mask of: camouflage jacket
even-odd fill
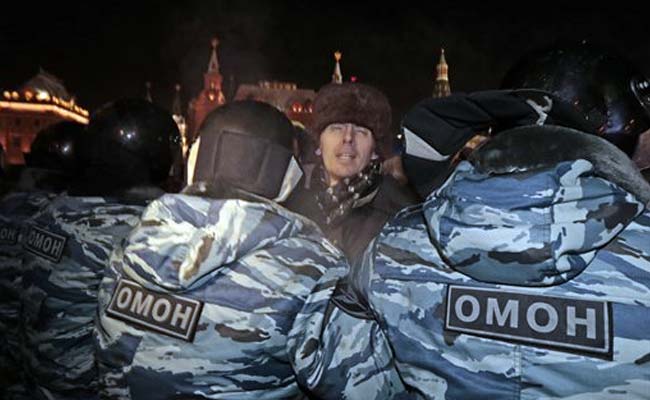
[[[340,301],[324,302],[322,298],[310,299],[295,330],[296,356],[300,381],[317,392],[331,390],[352,393],[348,398],[386,398],[385,393],[403,383],[405,390],[397,392],[418,398],[479,399],[599,398],[648,399],[650,382],[650,214],[636,197],[613,183],[594,175],[591,162],[579,160],[532,172],[500,175],[480,174],[467,161],[460,164],[450,178],[421,205],[404,210],[386,226],[366,254],[363,266],[351,280],[352,292],[361,298],[350,306]],[[355,396],[345,375],[361,382],[374,379],[381,385]],[[370,353],[383,363],[364,362]]]
[[[24,240],[23,318],[25,335],[24,351],[26,355],[28,378],[33,379],[33,398],[62,399],[97,399],[97,371],[94,357],[93,326],[97,305],[97,290],[112,250],[136,224],[143,209],[142,205],[125,205],[117,200],[98,197],[75,197],[61,195],[32,219]]]
[[[4,393],[6,398],[12,398],[19,395],[15,392],[24,392],[24,387],[21,376],[22,364],[20,353],[20,294],[22,286],[22,258],[23,250],[21,241],[25,233],[25,222],[36,213],[47,205],[54,195],[48,192],[36,191],[29,192],[14,192],[6,195],[0,201],[0,389],[0,396],[3,389],[16,385],[11,391],[15,394]]]
[[[332,274],[334,280],[348,272],[343,255],[325,240],[315,224],[265,200],[221,200],[180,194],[164,196],[147,207],[140,223],[111,257],[110,271],[101,282],[98,327],[97,331],[101,394],[104,398],[168,399],[172,398],[257,399],[295,398],[300,395],[286,349],[286,339],[296,314],[320,278]]]

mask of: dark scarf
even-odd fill
[[[316,190],[316,201],[325,218],[323,222],[327,225],[335,225],[341,222],[349,213],[352,209],[363,206],[373,200],[378,190],[379,185],[381,182],[381,164],[378,160],[374,160],[356,176],[344,179],[334,186],[328,187],[326,174],[322,165],[319,169],[320,176],[321,190]]]

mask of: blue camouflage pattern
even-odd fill
[[[26,398],[20,346],[20,312],[21,308],[20,297],[22,286],[22,256],[23,250],[20,242],[25,233],[24,228],[26,221],[40,210],[45,207],[55,195],[51,193],[42,191],[32,191],[28,192],[13,192],[6,195],[0,200],[0,246],[0,393],[5,398]]]
[[[299,368],[299,379],[315,389],[339,390],[349,384],[349,376],[361,381],[387,369],[382,365],[364,370],[358,368],[358,359],[371,351],[381,351],[391,374],[398,374],[409,397],[433,399],[505,398],[520,399],[650,399],[650,212],[636,198],[613,183],[595,176],[592,163],[582,160],[557,164],[554,168],[524,173],[491,176],[478,173],[468,162],[461,163],[443,186],[433,192],[423,204],[402,211],[389,223],[368,250],[362,266],[350,278],[351,285],[368,301],[372,319],[356,319],[331,304],[310,314],[300,314],[304,329],[295,331],[299,341],[294,359],[300,364],[300,350],[317,348],[329,357]],[[467,288],[482,288],[533,296],[541,295],[574,300],[607,301],[611,303],[613,347],[612,359],[444,329],[449,285]],[[346,344],[350,341],[336,333],[357,329],[353,347]],[[377,347],[377,331],[382,331],[389,345]],[[370,391],[356,398],[385,398],[384,394]],[[322,298],[309,299],[308,305],[322,303]],[[308,328],[325,324],[327,329],[312,330]]]
[[[24,346],[28,375],[32,380],[33,398],[52,399],[98,399],[97,372],[94,354],[93,328],[97,305],[97,293],[100,281],[107,267],[110,253],[137,223],[144,207],[139,205],[126,205],[114,199],[98,197],[76,197],[61,195],[31,220],[30,225],[65,238],[65,244],[60,260],[49,259],[36,252],[25,251],[24,260],[23,298]]]
[[[388,338],[375,321],[349,314],[330,301],[337,281],[336,277],[325,276],[309,296],[308,301],[300,312],[290,333],[288,347],[299,384],[316,399],[409,399],[410,396],[402,381],[396,368],[395,361]]]
[[[102,399],[170,399],[174,398],[247,399],[297,398],[301,396],[286,349],[286,339],[296,314],[313,288],[323,276],[341,277],[348,272],[344,255],[326,240],[315,224],[268,201],[256,198],[251,200],[213,199],[179,194],[164,196],[150,204],[144,212],[140,223],[111,257],[110,270],[101,282],[97,328],[97,351]],[[204,302],[193,341],[185,341],[111,316],[106,312],[119,279],[127,279],[154,293],[170,294]]]

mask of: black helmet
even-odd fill
[[[171,167],[180,152],[180,134],[176,124],[168,112],[146,100],[134,98],[117,100],[103,106],[91,115],[90,122],[80,147],[80,156],[86,170],[86,185],[91,185],[100,177],[104,190],[112,190],[146,184],[160,186],[168,179]]]
[[[305,128],[298,123],[292,122],[294,126],[294,154],[299,161],[301,165],[312,164],[317,164],[318,159],[315,153],[319,143],[315,143],[312,135],[307,132]]]
[[[34,168],[39,168],[63,172],[67,174],[76,174],[78,165],[76,148],[79,140],[85,132],[85,127],[78,123],[70,121],[62,121],[49,126],[38,133],[31,146],[30,153],[25,153],[24,156],[27,167]]]
[[[206,118],[199,131],[199,145],[192,180],[196,182],[203,182],[219,186],[225,183],[269,199],[274,199],[288,195],[298,181],[294,179],[284,179],[298,174],[297,165],[293,159],[293,143],[294,127],[285,115],[269,104],[253,101],[236,101],[215,109]]]
[[[642,170],[641,169],[641,173],[643,177],[644,177],[646,181],[650,183],[650,168],[646,168]]]
[[[650,127],[650,82],[625,59],[608,54],[596,47],[585,43],[554,46],[535,51],[524,57],[509,70],[502,83],[502,88],[534,88],[549,91],[573,106],[583,115],[592,132],[602,136],[631,156],[636,146],[639,134]]]

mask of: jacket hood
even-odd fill
[[[550,286],[570,280],[581,272],[594,258],[599,250],[620,233],[645,208],[644,203],[616,184],[598,176],[592,163],[585,159],[561,162],[545,169],[497,175],[480,172],[470,163],[462,162],[442,187],[432,193],[423,206],[426,221],[432,242],[449,267],[478,281],[526,286]]]
[[[308,221],[268,201],[250,201],[238,199],[215,199],[179,194],[168,194],[154,201],[146,207],[140,222],[117,251],[113,255],[112,262],[121,262],[121,268],[127,277],[153,289],[160,288],[171,291],[182,291],[198,285],[247,255],[282,240],[290,240],[294,237],[313,234],[318,228]]]

